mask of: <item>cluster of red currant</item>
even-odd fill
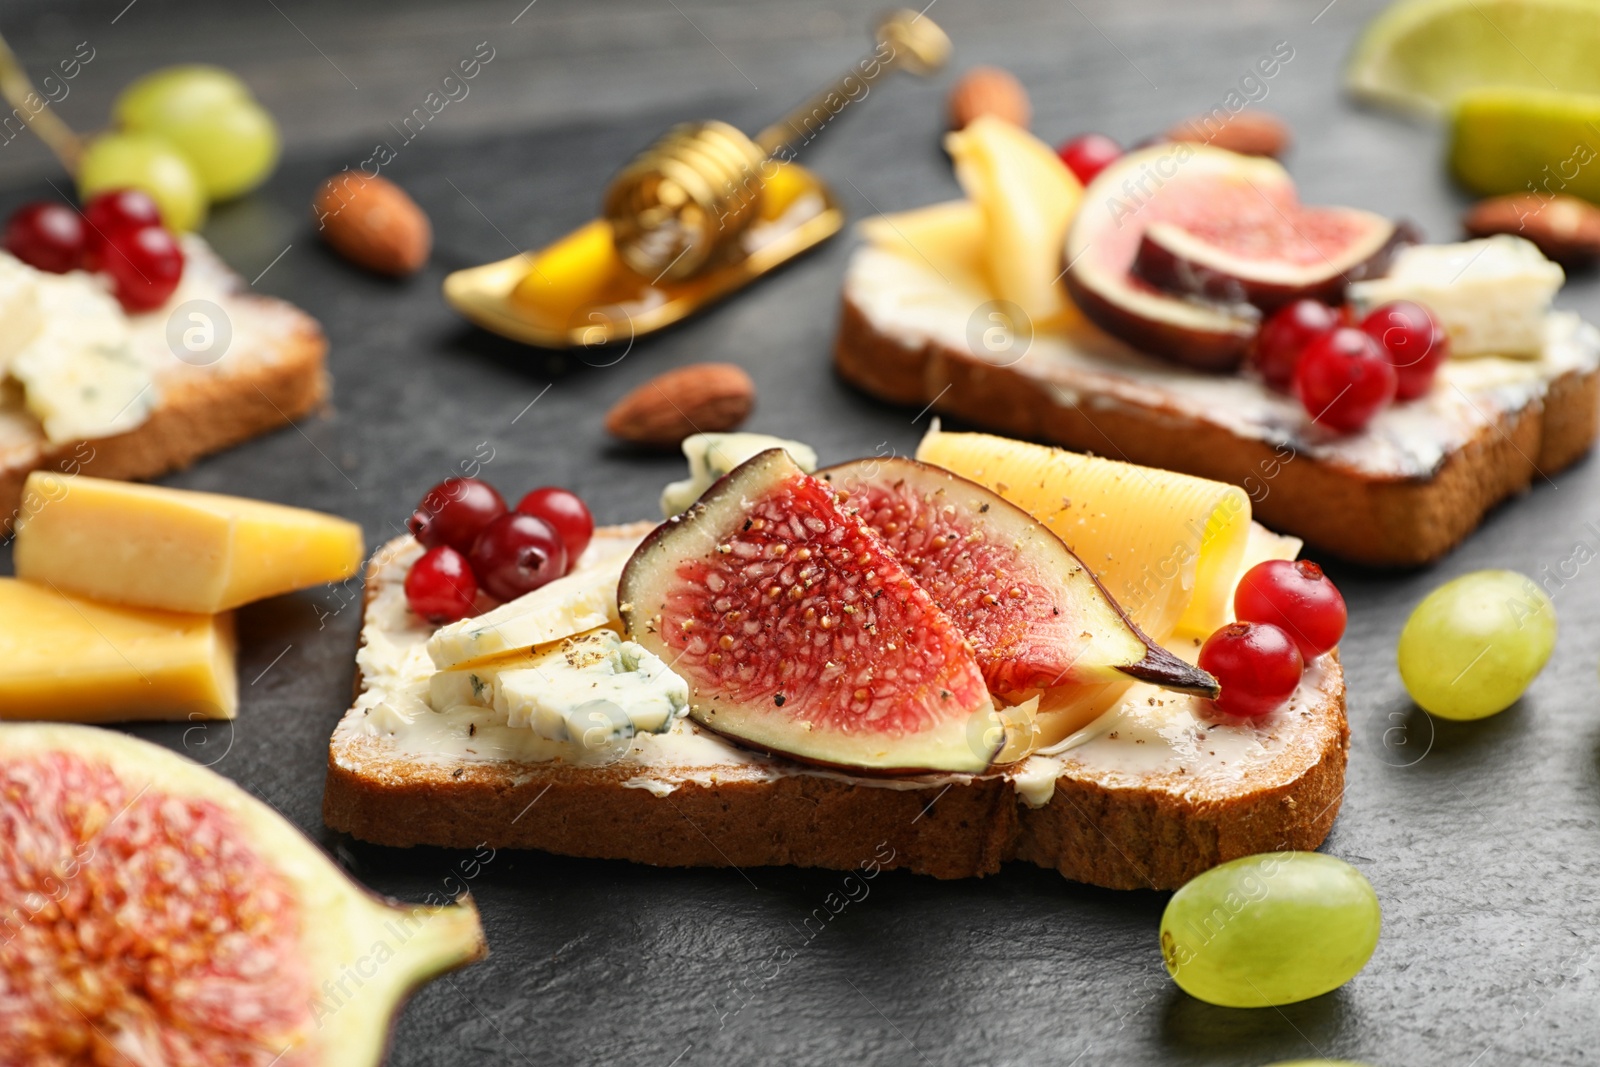
[[[54,274],[80,269],[106,274],[117,301],[130,313],[159,307],[171,296],[182,276],[185,258],[176,238],[163,226],[157,205],[151,197],[136,189],[118,189],[99,194],[90,199],[82,212],[57,201],[32,201],[16,210],[5,225],[4,249],[31,267]]]
[[[1197,664],[1216,678],[1222,687],[1215,706],[1226,713],[1248,717],[1265,716],[1288,700],[1301,681],[1305,663],[1335,648],[1344,632],[1348,615],[1343,596],[1315,562],[1276,560],[1259,564],[1246,573],[1235,592],[1235,621],[1213,632],[1201,648]]]
[[[1279,309],[1262,324],[1252,350],[1253,363],[1269,386],[1296,395],[1315,422],[1342,433],[1361,430],[1378,412],[1395,401],[1419,398],[1431,389],[1436,372],[1449,353],[1449,338],[1427,309],[1409,300],[1382,304],[1356,323],[1347,309],[1338,309],[1304,298]]]
[[[589,544],[594,530],[593,516],[580,497],[563,488],[545,487],[532,490],[510,511],[497,489],[480,479],[459,477],[446,479],[428,491],[407,524],[412,534],[427,550],[413,565],[404,583],[408,604],[415,613],[435,623],[452,622],[473,614],[479,588],[498,601],[510,601],[567,574]]]

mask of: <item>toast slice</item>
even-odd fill
[[[1600,427],[1600,331],[1567,312],[1550,314],[1544,358],[1528,361],[1491,358],[1453,361],[1440,373],[1446,384],[1427,399],[1382,412],[1367,431],[1345,438],[1308,438],[1299,405],[1250,379],[1206,374],[1150,358],[1086,325],[1038,331],[1024,350],[988,355],[969,337],[987,327],[991,296],[959,278],[951,280],[927,262],[869,245],[856,250],[846,276],[834,360],[842,378],[882,400],[934,410],[992,431],[1236,484],[1250,493],[1255,517],[1270,527],[1301,537],[1320,554],[1381,566],[1412,566],[1438,560],[1468,536],[1496,504],[1570,465],[1590,448]]]
[[[166,307],[132,317],[133,345],[150,372],[157,399],[142,422],[120,433],[83,440],[51,441],[15,391],[0,391],[0,534],[9,531],[21,501],[23,484],[31,471],[46,469],[127,480],[148,479],[185,466],[203,456],[291,423],[319,407],[328,398],[329,380],[325,367],[326,339],[317,321],[285,301],[256,294],[198,236],[183,238],[186,261],[184,279]],[[193,299],[209,302],[225,314],[232,340],[215,362],[186,361],[176,356],[168,338],[172,314]]]
[[[1010,859],[1031,862],[1075,880],[1112,888],[1173,888],[1220,862],[1259,851],[1315,848],[1323,841],[1341,804],[1348,745],[1342,670],[1334,653],[1315,662],[1289,704],[1262,720],[1216,719],[1198,699],[1134,684],[1118,708],[1049,751],[987,774],[878,778],[853,776],[745,749],[680,718],[664,734],[640,734],[605,764],[575,762],[560,743],[546,742],[488,709],[459,707],[440,713],[427,706],[430,627],[406,609],[402,581],[422,548],[406,536],[381,548],[368,566],[356,702],[339,723],[330,744],[323,818],[329,827],[380,845],[521,848],[666,866],[808,866],[847,870],[875,864],[951,879],[992,874]],[[653,526],[645,523],[599,530],[582,566],[597,566],[631,550]]]

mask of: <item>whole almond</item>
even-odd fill
[[[1506,234],[1521,236],[1532,242],[1549,258],[1567,266],[1582,266],[1600,258],[1600,208],[1576,197],[1565,195],[1514,194],[1485,200],[1471,208],[1463,217],[1463,227],[1469,236],[1478,237]]]
[[[1003,69],[992,67],[976,67],[965,72],[952,88],[948,99],[949,121],[952,129],[962,129],[981,115],[993,115],[1026,130],[1031,122],[1031,107],[1027,91],[1013,74]]]
[[[720,363],[693,364],[659,375],[627,394],[612,407],[604,422],[608,433],[628,442],[662,448],[673,448],[693,433],[733,430],[747,418],[755,404],[755,384],[746,372],[736,365]]]
[[[1235,114],[1215,113],[1195,117],[1179,123],[1166,132],[1167,140],[1207,144],[1241,154],[1279,158],[1287,151],[1292,139],[1288,125],[1278,117],[1264,112],[1245,110]]]
[[[346,171],[327,179],[317,192],[312,205],[324,240],[343,257],[374,272],[395,276],[411,275],[425,264],[431,250],[432,228],[426,215],[402,188],[384,178]]]

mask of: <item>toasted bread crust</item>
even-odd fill
[[[985,364],[952,347],[934,343],[911,347],[880,331],[848,295],[844,298],[834,355],[836,368],[845,380],[874,395],[896,403],[923,405],[994,431],[1252,487],[1254,517],[1270,527],[1299,536],[1318,553],[1376,566],[1414,566],[1438,560],[1468,536],[1496,504],[1574,462],[1594,444],[1600,412],[1600,372],[1571,372],[1553,381],[1544,398],[1482,431],[1428,479],[1365,477],[1301,454],[1286,458],[1271,445],[1171,411],[1122,403],[1094,407],[1092,419],[1083,407],[1060,404],[1046,383],[1012,368]]]
[[[949,879],[995,874],[1005,861],[1020,860],[1056,870],[1069,879],[1111,888],[1174,888],[1220,862],[1261,851],[1317,848],[1329,832],[1342,800],[1349,741],[1342,667],[1331,661],[1315,702],[1283,725],[1291,743],[1269,762],[1252,769],[1245,784],[1204,782],[1181,773],[1141,776],[1065,763],[1048,804],[1030,808],[1005,777],[947,776],[944,783],[905,788],[801,768],[775,777],[761,767],[731,764],[710,780],[675,780],[664,797],[638,786],[648,771],[622,762],[602,767],[405,756],[382,738],[340,728],[331,742],[322,816],[329,827],[377,845],[531,848],[572,856],[625,860],[658,866],[744,867],[782,865],[848,870],[870,863]],[[365,594],[370,605],[378,564],[370,564]]]
[[[742,867],[780,865],[851,869],[871,860],[944,879],[989,875],[1013,858],[1056,870],[1069,879],[1112,888],[1174,888],[1220,862],[1261,851],[1317,848],[1329,832],[1342,796],[1348,745],[1341,676],[1314,711],[1288,775],[1267,772],[1230,794],[1190,795],[1161,782],[1125,784],[1067,771],[1057,779],[1054,797],[1043,808],[1029,808],[1004,778],[953,779],[949,785],[896,790],[840,777],[799,773],[775,778],[732,772],[716,782],[683,781],[666,797],[624,784],[633,772],[549,764],[399,758],[378,739],[336,734],[330,750],[323,814],[326,825],[368,842],[392,846],[534,848],[571,856],[618,859],[660,866]]]
[[[197,459],[285,425],[315,410],[327,400],[330,384],[325,365],[327,342],[318,323],[298,311],[295,327],[271,356],[225,374],[184,374],[163,382],[161,398],[144,422],[126,433],[85,441],[44,444],[35,449],[10,451],[0,461],[0,532],[8,531],[19,507],[26,477],[35,470],[48,469],[126,480],[148,479],[191,464]],[[261,301],[273,299],[244,294],[233,299]]]

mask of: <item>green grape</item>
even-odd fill
[[[1356,868],[1333,857],[1311,852],[1281,852],[1250,856],[1222,864],[1187,882],[1169,901],[1161,921],[1161,946],[1167,969],[1181,989],[1201,1000],[1226,1007],[1262,1007],[1294,1003],[1334,990],[1356,975],[1371,957],[1379,936],[1380,908],[1372,887]]]
[[[278,128],[270,115],[256,103],[246,86],[231,73],[211,66],[188,65],[160,69],[133,82],[119,97],[113,110],[117,123],[126,130],[155,134],[168,140],[188,158],[212,200],[228,199],[255,188],[271,173],[279,154]]]
[[[205,218],[207,203],[200,181],[186,158],[163,139],[144,134],[110,133],[96,138],[88,144],[80,160],[77,179],[80,198],[86,201],[98,192],[127,187],[142,189],[157,202],[165,226],[176,232],[192,230]]]
[[[1484,570],[1464,575],[1434,590],[1416,608],[1403,628],[1398,645],[1398,666],[1406,688],[1417,704],[1432,714],[1454,720],[1478,720],[1510,707],[1523,693],[1548,661],[1556,640],[1556,613],[1548,595],[1527,576],[1508,570]]]
[[[209,111],[220,105],[253,102],[249,88],[235,75],[221,67],[199,64],[185,64],[158,69],[138,78],[124,89],[114,104],[113,117],[117,123],[126,126],[147,128]]]

